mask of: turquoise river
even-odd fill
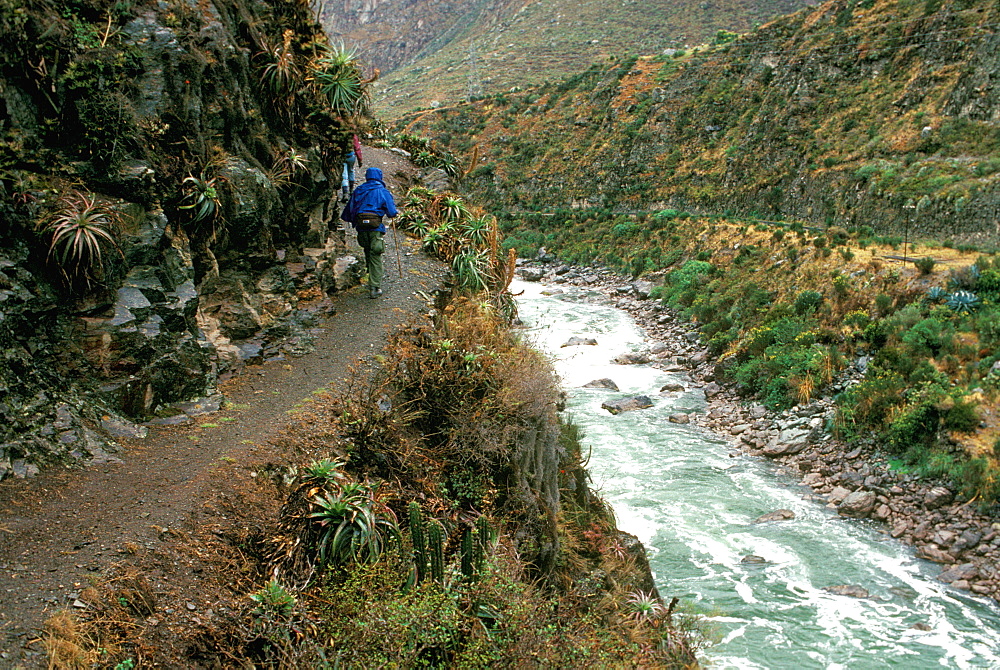
[[[615,355],[650,344],[631,317],[595,292],[565,286],[563,295],[544,295],[544,285],[517,282],[519,308],[529,336],[554,362],[568,396],[567,412],[585,433],[584,444],[592,448],[590,467],[595,486],[614,508],[621,528],[638,536],[646,546],[658,588],[664,597],[679,596],[689,608],[703,614],[716,642],[704,653],[706,666],[738,669],[1000,668],[1000,611],[995,604],[949,588],[935,579],[940,567],[916,558],[911,548],[889,538],[870,522],[842,519],[824,505],[806,498],[807,490],[769,463],[746,456],[730,457],[734,450],[725,439],[697,425],[668,423],[667,416],[680,412],[704,412],[705,398],[683,375],[645,366],[625,366],[609,363]],[[604,400],[638,393],[652,397],[655,407],[614,416],[600,407]],[[865,599],[834,595],[822,589],[833,585],[860,585],[872,595]],[[755,518],[781,507],[795,511],[795,520],[754,525]],[[621,391],[580,387],[604,376],[615,380]],[[595,337],[599,345],[560,347],[572,336]],[[668,382],[685,382],[686,393],[659,394],[659,389]],[[765,564],[740,563],[750,553],[767,559]]]

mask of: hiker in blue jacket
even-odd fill
[[[341,214],[341,219],[351,224],[358,232],[358,243],[364,249],[366,266],[369,276],[369,296],[374,299],[382,295],[383,263],[384,242],[383,237],[386,230],[383,220],[385,216],[393,220],[398,214],[392,194],[384,185],[382,170],[370,166],[365,172],[366,182],[355,189]]]

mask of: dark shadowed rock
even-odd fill
[[[586,345],[591,346],[597,346],[597,340],[593,338],[587,338],[574,336],[561,345],[561,347],[576,346]]]
[[[598,388],[609,389],[615,391],[619,391],[619,388],[613,380],[609,378],[603,378],[601,379],[594,380],[583,385],[583,388]]]
[[[607,410],[612,414],[616,415],[623,412],[649,408],[653,406],[653,402],[649,397],[642,395],[637,395],[615,400],[607,401],[602,404],[602,408]]]
[[[757,518],[754,522],[756,524],[771,522],[782,521],[794,519],[796,515],[792,510],[784,509],[779,509],[763,515]]]
[[[703,392],[707,400],[719,394],[722,390],[721,386],[713,382],[711,382],[704,387]]]
[[[681,392],[685,390],[684,385],[679,383],[667,383],[660,388],[660,392]]]
[[[857,585],[837,585],[825,587],[822,589],[832,594],[857,598],[869,598],[869,592],[864,588]]]

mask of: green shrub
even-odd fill
[[[939,406],[945,395],[943,389],[935,385],[925,385],[912,395],[911,399],[903,409],[895,415],[886,432],[887,445],[893,453],[904,453],[910,450],[931,447],[936,440],[941,421],[941,413]]]
[[[979,427],[980,419],[975,403],[961,399],[956,399],[951,408],[947,410],[943,419],[943,425],[946,429],[966,433],[973,432]]]
[[[622,238],[630,236],[636,232],[637,232],[638,228],[635,223],[620,223],[613,226],[611,230],[611,235],[616,238]]]
[[[1000,496],[1000,474],[997,467],[993,465],[984,457],[976,457],[962,463],[955,474],[955,478],[959,484],[962,495],[974,499],[978,499],[983,503],[984,508],[997,501]]]
[[[823,303],[823,296],[820,292],[812,290],[803,290],[796,298],[794,304],[795,313],[801,316],[813,313]]]
[[[912,355],[936,357],[950,344],[954,336],[954,328],[951,323],[943,322],[933,318],[927,318],[917,323],[903,334],[901,340],[908,348]]]
[[[926,275],[932,272],[937,262],[931,257],[924,257],[914,261],[915,266],[921,275]]]
[[[538,250],[544,243],[544,234],[535,230],[522,230],[509,236],[503,241],[502,246],[504,250],[514,248],[520,258],[532,258],[537,254]]]
[[[884,320],[877,320],[869,323],[864,327],[862,334],[862,338],[876,348],[884,347],[889,335],[889,330]]]
[[[884,294],[878,294],[875,299],[875,305],[876,309],[880,314],[885,315],[891,311],[894,301],[891,295]]]

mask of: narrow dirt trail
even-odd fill
[[[342,382],[353,364],[383,348],[386,330],[409,320],[427,304],[417,292],[428,292],[440,285],[446,266],[419,253],[416,241],[386,234],[384,297],[372,301],[363,286],[332,296],[334,314],[323,321],[312,352],[304,356],[250,367],[221,386],[228,408],[199,418],[189,425],[153,427],[147,439],[123,441],[120,462],[73,470],[53,469],[27,481],[14,480],[0,483],[0,667],[45,667],[44,653],[36,637],[44,620],[59,608],[72,606],[80,592],[122,557],[156,547],[166,531],[183,525],[248,464],[267,457],[265,446],[289,424],[289,413],[315,390]],[[366,166],[383,167],[389,188],[398,199],[403,193],[394,176],[409,164],[389,151],[365,148]],[[351,230],[347,239],[354,254],[363,257]],[[402,275],[397,267],[397,241]]]

